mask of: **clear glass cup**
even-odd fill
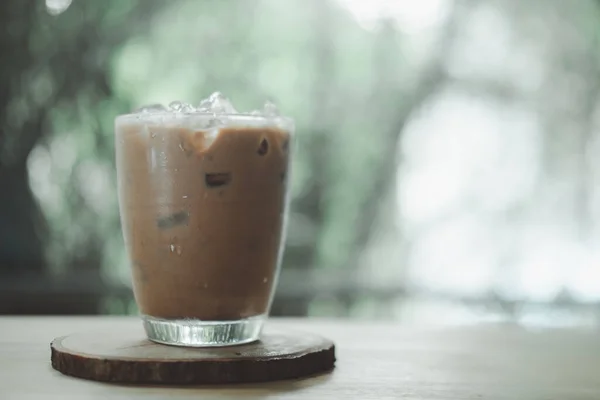
[[[258,339],[272,302],[283,252],[287,216],[290,146],[294,128],[292,119],[234,114],[217,116],[199,113],[184,114],[165,111],[117,116],[115,123],[116,159],[120,213],[123,235],[131,263],[134,293],[148,338],[159,343],[187,346],[222,346],[247,343]]]

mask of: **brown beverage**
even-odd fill
[[[204,119],[208,116],[175,116],[167,114],[162,119],[127,116],[117,118],[116,131],[120,205],[124,237],[131,261],[135,297],[141,313],[152,318],[170,320],[195,319],[205,321],[231,321],[266,315],[270,306],[280,260],[286,203],[290,139],[289,131],[258,117],[246,116],[214,128],[196,129],[194,118]]]

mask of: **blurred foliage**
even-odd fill
[[[372,128],[393,117],[390,105],[400,100],[404,81],[395,73],[409,70],[403,61],[400,35],[388,23],[372,33],[361,28],[348,12],[332,1],[270,1],[246,0],[209,1],[179,0],[174,2],[119,0],[103,2],[79,0],[60,16],[50,16],[37,1],[28,15],[27,49],[21,49],[32,61],[22,66],[25,83],[14,88],[8,111],[11,118],[2,148],[10,155],[28,133],[34,139],[29,158],[29,178],[50,229],[45,250],[48,264],[55,275],[75,270],[100,268],[106,278],[128,283],[127,261],[120,236],[114,177],[112,124],[115,116],[143,104],[178,99],[195,102],[217,89],[227,94],[239,109],[254,109],[268,98],[277,103],[285,114],[295,117],[297,128],[297,150],[293,168],[293,203],[285,268],[342,268],[354,260],[360,229],[367,229],[371,222],[359,219],[362,208],[379,196],[372,184],[388,161],[380,157],[399,132]],[[23,124],[36,119],[44,126],[29,133]]]
[[[344,4],[351,0],[74,0],[70,8],[58,16],[48,14],[42,0],[6,0],[0,3],[0,187],[10,188],[0,199],[0,272],[10,276],[36,270],[50,281],[86,272],[81,281],[92,286],[101,281],[104,297],[97,304],[104,312],[135,312],[131,298],[108,293],[111,286],[129,284],[129,271],[119,226],[113,152],[113,117],[145,104],[181,100],[195,103],[217,89],[227,95],[239,110],[251,110],[270,99],[296,120],[297,137],[292,179],[292,203],[287,247],[275,313],[301,315],[374,315],[403,293],[410,254],[430,227],[439,227],[454,214],[442,215],[439,222],[398,228],[398,171],[412,171],[415,152],[406,155],[402,136],[409,124],[457,87],[501,111],[504,103],[535,116],[544,132],[537,150],[542,156],[540,175],[562,177],[566,171],[577,171],[565,179],[580,186],[573,204],[580,226],[592,220],[591,165],[580,156],[572,167],[567,161],[593,144],[593,117],[598,95],[598,2],[582,1],[576,6],[559,1],[506,2],[461,0],[449,1],[446,19],[418,39],[404,32],[393,14],[394,2],[388,2],[388,13],[367,28]],[[535,189],[520,191],[518,200],[497,214],[487,214],[479,219],[524,222],[527,211],[533,214],[549,193],[536,180]],[[359,290],[375,277],[380,278],[378,300]],[[515,39],[530,52],[521,55],[507,44]],[[512,260],[519,251],[501,244],[509,250],[500,259]],[[501,14],[510,16],[510,24],[504,33]],[[422,202],[439,195],[433,187]],[[497,37],[479,35],[485,31],[498,30]],[[472,212],[469,197],[459,205]],[[560,103],[559,92],[575,96]],[[369,251],[381,253],[368,263]],[[488,186],[478,189],[492,199]]]

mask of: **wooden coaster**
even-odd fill
[[[309,333],[289,331],[263,333],[260,341],[244,345],[216,348],[192,348],[161,345],[147,340],[141,328],[122,331],[108,331],[79,333],[57,338],[51,342],[51,359],[53,368],[66,375],[93,380],[126,383],[181,384],[215,384],[261,382],[304,377],[332,370],[335,362],[335,347],[330,340]]]

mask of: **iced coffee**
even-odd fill
[[[287,200],[292,122],[274,113],[272,104],[263,111],[247,114],[237,113],[223,96],[216,94],[196,108],[178,103],[168,108],[154,106],[137,113],[118,117],[116,121],[116,155],[122,228],[131,263],[134,293],[149,339],[164,343],[195,346],[228,345],[256,340],[270,307],[282,254]]]

